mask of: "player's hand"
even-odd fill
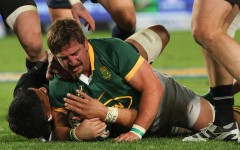
[[[104,132],[106,127],[107,127],[106,123],[102,122],[99,118],[95,118],[91,119],[84,119],[79,126],[76,127],[75,132],[76,136],[81,140],[90,140],[94,139],[98,137]]]
[[[49,64],[46,75],[46,78],[49,79],[49,80],[53,78],[54,74],[58,74],[61,78],[66,79],[71,79],[73,78],[71,74],[63,68],[54,56],[50,53],[48,53],[48,60]]]
[[[84,19],[85,20],[85,24],[83,25],[88,26],[88,30],[95,31],[95,22],[91,15],[90,14],[87,10],[82,3],[78,2],[80,3],[77,3],[73,5],[72,6],[71,10],[72,12],[73,18],[79,21],[80,23],[80,19]]]
[[[104,120],[107,114],[108,110],[108,108],[102,104],[102,103],[97,100],[92,98],[85,93],[84,94],[81,90],[77,91],[80,96],[76,96],[72,94],[68,93],[66,98],[64,98],[65,104],[66,107],[70,110],[76,113],[77,114],[89,119],[92,118],[99,118],[102,120]]]
[[[114,141],[117,142],[128,141],[129,142],[139,140],[141,140],[137,135],[131,132],[126,132],[128,133],[124,133],[115,138]]]

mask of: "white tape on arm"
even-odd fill
[[[118,109],[116,108],[108,107],[108,111],[106,117],[105,118],[105,122],[109,123],[113,123],[117,120],[118,116]]]
[[[79,0],[69,0],[70,4],[73,5],[77,3],[81,3],[81,4],[83,3]]]
[[[137,42],[143,47],[146,52],[148,56],[148,61],[149,63],[152,62],[158,57],[162,50],[162,41],[160,37],[157,33],[150,29],[146,28],[139,31],[128,38],[129,39],[131,39]]]
[[[131,127],[133,128],[129,131],[135,134],[141,139],[142,139],[142,137],[146,132],[146,130],[142,127],[136,124],[135,124]]]

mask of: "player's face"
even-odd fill
[[[28,88],[31,90],[36,91],[34,92],[38,95],[43,107],[45,114],[46,121],[50,121],[49,122],[52,120],[51,109],[50,103],[47,90],[45,87],[42,87],[38,89],[34,88]]]
[[[81,75],[79,74],[83,73],[89,69],[89,63],[88,46],[87,41],[86,39],[84,44],[81,44],[76,41],[71,42],[70,44],[62,48],[61,52],[59,52],[56,56],[61,65],[68,71],[72,74],[77,75]]]

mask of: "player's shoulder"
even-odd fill
[[[88,42],[92,44],[99,43],[103,44],[106,43],[114,43],[112,44],[117,43],[125,43],[125,42],[118,38],[114,38],[113,37],[109,38],[96,38],[87,40],[90,41]]]

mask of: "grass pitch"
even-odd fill
[[[236,149],[240,147],[236,142],[229,142],[213,141],[193,143],[186,143],[181,141],[182,137],[168,138],[147,138],[140,141],[131,142],[115,143],[110,139],[104,142],[41,142],[34,140],[29,140],[16,135],[9,130],[6,120],[6,116],[9,105],[13,97],[12,95],[16,82],[4,82],[0,84],[0,92],[1,90],[0,99],[0,149],[138,149],[177,149],[181,150],[190,149],[217,149],[221,150],[226,149]],[[170,42],[160,57],[154,62],[153,67],[158,69],[181,68],[188,68],[199,67],[201,68],[205,66],[203,58],[199,47],[193,40],[190,32],[172,32]],[[3,39],[0,39],[0,47],[1,51],[0,60],[0,72],[25,72],[25,54],[20,44],[15,36],[9,36]],[[177,81],[188,87],[198,94],[205,94],[208,90],[209,85],[207,77],[195,77],[191,78],[185,77],[179,78],[175,77]],[[88,38],[101,37],[110,37],[110,32],[95,32],[97,33],[87,35]],[[240,104],[239,100],[239,96],[236,96],[236,104]],[[237,40],[240,41],[240,35],[237,34]],[[47,49],[46,42],[43,43]],[[43,41],[46,41],[45,35],[44,37]]]

